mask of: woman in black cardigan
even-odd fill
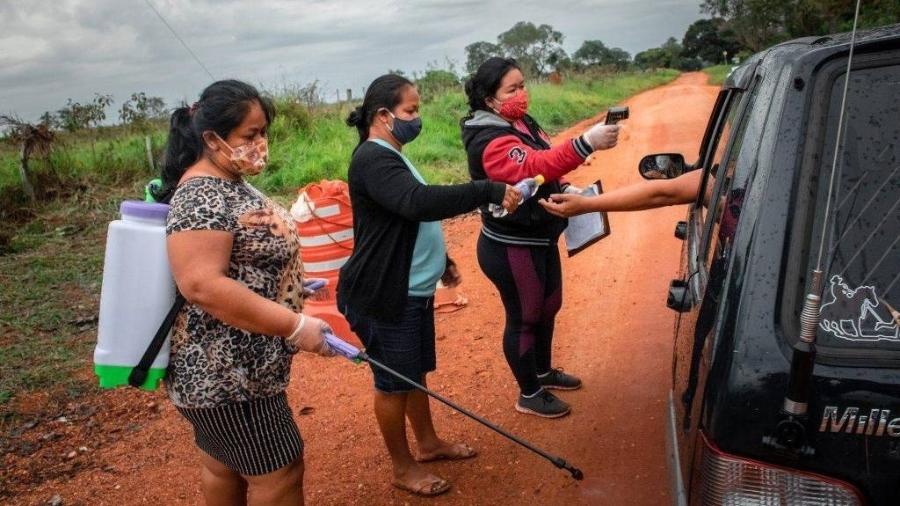
[[[348,173],[351,200],[354,212],[354,252],[341,270],[338,291],[338,306],[372,357],[424,385],[426,373],[435,370],[435,347],[433,297],[439,278],[450,287],[459,283],[458,271],[448,257],[439,221],[472,210],[489,203],[501,204],[512,212],[516,207],[521,195],[509,185],[487,181],[445,186],[428,185],[413,165],[402,153],[402,146],[416,138],[422,126],[418,111],[420,95],[409,80],[396,75],[384,75],[375,80],[368,88],[362,105],[350,114],[346,123],[359,129],[360,142],[353,154]],[[376,418],[392,460],[395,487],[428,496],[441,494],[451,488],[448,482],[428,472],[420,463],[440,459],[463,459],[475,456],[476,452],[466,444],[445,442],[435,434],[427,395],[373,367],[375,387],[374,405]],[[418,447],[419,459],[413,459],[406,436],[406,417],[410,421]]]

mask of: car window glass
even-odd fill
[[[714,254],[722,255],[722,248],[729,244],[734,232],[740,208],[743,201],[743,189],[733,189],[732,185],[736,165],[739,159],[755,158],[755,151],[749,148],[746,154],[743,148],[750,116],[752,112],[757,86],[746,99],[746,105],[736,101],[728,113],[722,136],[715,155],[711,175],[707,180],[708,193],[705,199],[708,211],[701,248],[705,253],[707,269],[711,266]],[[722,225],[728,238],[725,242],[716,239],[722,235]],[[740,195],[731,195],[735,190]]]
[[[843,88],[843,76],[837,79],[832,88],[820,175],[817,183],[815,224],[809,269],[814,267],[823,226],[828,230],[825,250],[824,285],[818,338],[823,345],[850,348],[900,349],[900,227],[900,105],[900,64],[856,70],[851,74],[845,118],[844,146],[839,161],[830,216],[825,216],[825,204]]]
[[[734,124],[744,92],[736,91],[727,104],[727,109],[723,123],[720,128],[714,141],[715,142],[713,156],[708,164],[705,168],[709,174],[705,179],[704,186],[701,190],[702,199],[700,209],[703,223],[707,223],[707,218],[709,206],[709,199],[716,183],[715,177],[729,144],[733,132]]]

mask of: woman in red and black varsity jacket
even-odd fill
[[[499,218],[493,216],[485,205],[481,210],[483,225],[477,248],[478,259],[482,270],[498,289],[505,308],[506,320],[503,343],[505,356],[521,390],[515,409],[521,412],[551,418],[565,416],[571,407],[545,389],[580,389],[581,379],[551,367],[551,348],[555,317],[562,304],[562,286],[558,239],[567,224],[567,219],[549,214],[538,202],[550,195],[564,192],[567,185],[562,179],[564,175],[578,167],[595,150],[612,148],[617,143],[618,127],[597,124],[583,135],[554,146],[550,145],[549,138],[534,119],[527,115],[528,97],[522,72],[513,59],[489,58],[465,85],[471,112],[461,123],[463,141],[467,151],[469,172],[473,180],[488,180],[513,184],[523,179],[543,175],[545,182],[534,197],[524,202],[515,212]]]

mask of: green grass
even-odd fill
[[[289,193],[307,183],[325,178],[345,178],[350,155],[358,139],[355,130],[344,125],[344,118],[348,110],[327,106],[298,122],[293,115],[279,114],[271,130],[271,162],[265,173],[253,181],[267,192]],[[530,112],[551,133],[591,116],[637,92],[666,83],[679,75],[675,70],[658,70],[646,72],[630,72],[590,78],[578,76],[567,79],[564,84],[533,83],[529,88],[532,99]],[[130,134],[122,128],[108,128],[93,135],[84,133],[60,135],[59,148],[54,150],[49,162],[62,180],[81,179],[92,183],[113,185],[148,180],[156,176],[147,166],[143,134]],[[457,182],[466,179],[465,156],[460,137],[458,121],[468,111],[462,90],[426,98],[421,111],[425,129],[418,139],[407,147],[407,154],[431,183]],[[17,151],[5,147],[0,153],[0,189],[18,184]],[[161,158],[166,132],[159,127],[152,135],[155,157]]]
[[[141,186],[154,175],[147,166],[143,135],[129,133],[123,129],[108,129],[101,133],[65,135],[50,161],[62,184],[73,187],[65,196],[30,207],[34,218],[11,226],[4,254],[0,251],[0,421],[8,415],[8,401],[21,393],[38,390],[71,392],[90,391],[85,381],[97,332],[93,319],[97,315],[106,227],[122,199],[142,196]],[[254,181],[284,204],[293,199],[292,193],[304,184],[326,178],[344,178],[350,155],[358,140],[356,131],[343,125],[346,109],[326,108],[311,114],[286,107],[271,129],[271,165]],[[530,86],[531,112],[551,134],[598,113],[633,94],[669,82],[679,75],[676,71],[665,70],[645,73],[628,73],[592,78],[569,78],[563,86],[539,82]],[[425,101],[421,110],[425,127],[421,136],[405,150],[431,183],[466,181],[465,158],[457,122],[468,111],[462,92],[450,92]],[[15,149],[4,147],[0,149],[0,191],[15,192],[18,184]],[[165,141],[163,130],[152,134],[158,155]]]
[[[106,223],[115,214],[118,202],[137,189],[129,188],[100,188],[46,204],[38,217],[17,230],[13,236],[10,246],[12,253],[0,256],[0,350],[0,422],[5,414],[1,406],[18,393],[35,390],[59,390],[75,392],[85,388],[78,375],[90,360],[95,335]]]
[[[346,110],[341,112],[330,110],[315,118],[309,128],[290,131],[281,127],[282,118],[277,118],[272,130],[271,165],[254,182],[267,191],[282,192],[294,190],[311,181],[322,179],[345,178],[349,159],[358,139],[357,130],[346,127],[343,122]],[[549,132],[553,133],[578,121],[591,117],[633,94],[669,82],[679,74],[673,70],[616,74],[594,79],[574,78],[561,85],[538,83],[528,86],[531,97],[530,112]],[[424,126],[422,134],[405,149],[405,153],[422,172],[425,178],[431,183],[447,183],[463,181],[468,177],[465,167],[465,155],[460,136],[459,121],[468,111],[463,92],[451,92],[425,101],[421,109]]]
[[[718,86],[722,85],[727,77],[730,73],[734,65],[717,65],[709,67],[703,69],[704,72],[708,74],[709,78],[709,84]]]

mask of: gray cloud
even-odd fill
[[[390,0],[296,1],[150,0],[217,78],[234,77],[274,87],[289,83],[300,84],[318,79],[325,89],[359,89],[386,69],[423,70],[429,62],[455,61],[462,68],[465,45],[481,40],[495,41],[497,35],[522,19],[551,25],[566,36],[564,47],[571,53],[586,39],[599,39],[633,53],[662,43],[670,35],[680,39],[689,23],[700,17],[699,0],[648,0],[639,2],[615,0],[521,0],[515,3],[477,0]],[[4,0],[0,6],[0,112],[14,111],[29,119],[64,105],[66,99],[89,100],[95,92],[113,94],[119,104],[134,90],[165,97],[169,103],[193,99],[210,79],[142,0]]]

